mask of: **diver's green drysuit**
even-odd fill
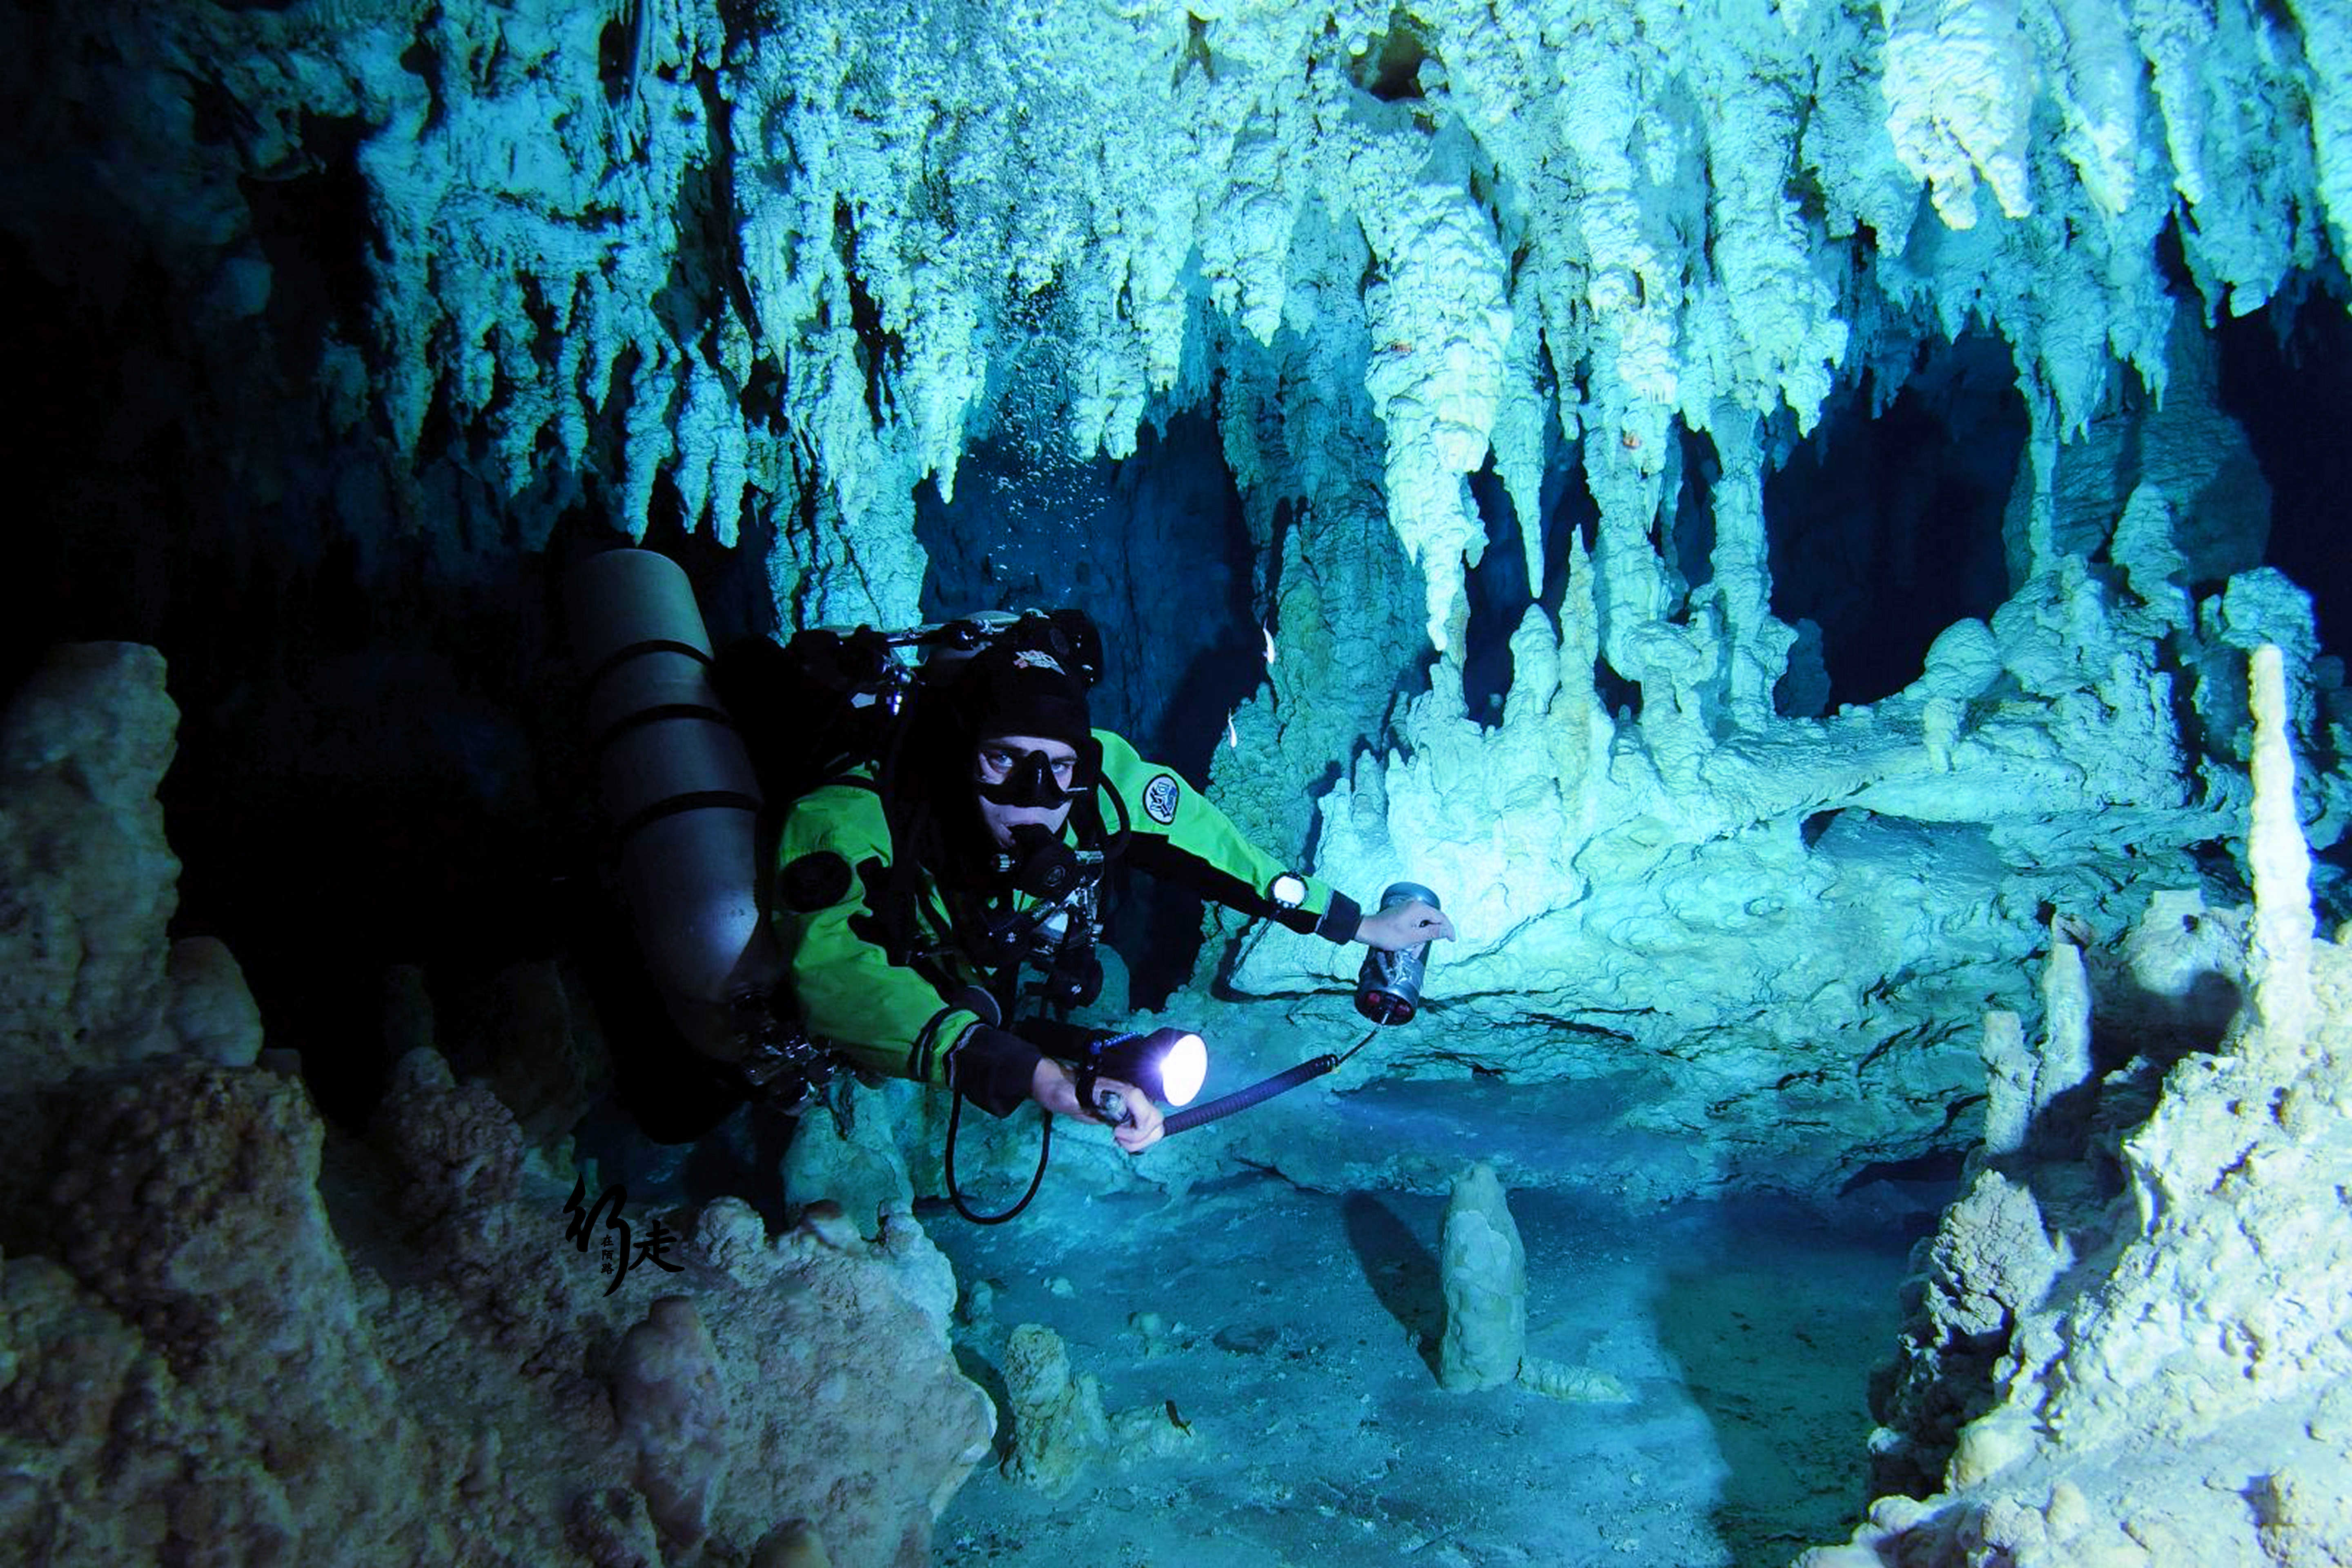
[[[1027,1097],[1039,1052],[1012,1034],[982,1025],[965,988],[986,989],[989,976],[955,945],[948,907],[930,868],[922,868],[916,896],[919,930],[906,934],[907,962],[894,962],[886,933],[885,901],[894,846],[870,771],[813,790],[792,806],[781,830],[774,918],[802,1027],[859,1070],[956,1087],[981,1108],[1003,1115]],[[1342,943],[1353,940],[1361,911],[1355,902],[1316,879],[1298,877],[1304,894],[1292,908],[1275,903],[1275,882],[1295,874],[1247,840],[1227,817],[1171,769],[1143,760],[1121,736],[1096,729],[1103,758],[1097,801],[1108,824],[1119,820],[1104,792],[1120,796],[1132,829],[1121,858],[1235,909]],[[1064,840],[1075,843],[1075,827],[1065,826]]]

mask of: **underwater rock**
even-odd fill
[[[2211,1048],[2217,1046],[2242,1002],[2246,984],[2246,910],[2209,906],[2200,889],[2186,888],[2156,891],[2144,912],[2092,974],[2102,1037],[2120,1034],[2129,1048]]]
[[[1906,1292],[1910,1301],[1895,1366],[1882,1395],[1881,1428],[1873,1440],[1876,1485],[1885,1490],[1916,1487],[1931,1479],[1951,1456],[1961,1428],[1990,1407],[1993,1371],[2023,1315],[2040,1306],[2066,1258],[2048,1236],[2032,1191],[1991,1169],[1978,1170],[1964,1196],[1946,1212],[1935,1235],[1917,1255],[1925,1268]]]
[[[751,1568],[832,1568],[832,1560],[814,1527],[803,1520],[793,1520],[780,1525],[757,1545],[751,1560]]]
[[[2268,643],[2253,651],[2249,692],[2256,735],[2251,763],[2252,803],[2245,849],[2256,896],[2247,955],[2260,1028],[2250,1032],[2244,1046],[2282,1055],[2281,1068],[2291,1069],[2306,1050],[2313,1022],[2311,961],[2314,924],[2310,885],[2312,857],[2302,826],[2289,731],[2293,712],[2287,697],[2281,648]]]
[[[1982,1126],[1982,1147],[1990,1154],[2008,1154],[2023,1147],[2033,1121],[2036,1058],[2023,1038],[2021,1020],[2016,1013],[1997,1009],[1986,1013],[1979,1048],[1986,1068],[1986,1099]]]
[[[847,1214],[864,1235],[877,1235],[886,1206],[911,1207],[915,1194],[905,1160],[892,1134],[890,1102],[884,1090],[851,1083],[837,1115],[825,1101],[813,1105],[802,1115],[785,1156],[783,1176],[786,1204],[796,1212],[819,1200],[831,1200]]]
[[[394,1063],[390,1084],[371,1127],[371,1139],[393,1167],[397,1210],[413,1227],[418,1247],[462,1264],[479,1265],[495,1258],[506,1244],[507,1208],[520,1193],[525,1142],[512,1115],[486,1084],[456,1084],[446,1061],[434,1050],[419,1048]]]
[[[170,1539],[203,1540],[220,1561],[357,1562],[327,1546],[364,1520],[363,1539],[400,1560],[451,1560],[450,1515],[405,1500],[431,1494],[424,1478],[457,1471],[456,1434],[445,1452],[402,1409],[318,1189],[323,1131],[299,1084],[271,1073],[182,1061],[70,1102],[38,1218],[50,1256],[10,1256],[0,1277],[0,1337],[21,1373],[0,1399],[0,1459],[44,1449],[38,1506],[0,1518],[0,1560],[135,1563],[171,1557]],[[55,1394],[84,1414],[65,1419]]]
[[[1898,1561],[1920,1568],[1990,1563],[2267,1564],[2335,1562],[2352,1532],[2352,1211],[2332,1195],[2352,1189],[2352,949],[2305,936],[2310,912],[2285,875],[2265,915],[2283,936],[2256,960],[2256,983],[2216,1051],[2179,1016],[2185,1043],[2130,1067],[2095,1081],[2084,1149],[2044,1145],[1973,1160],[1973,1181],[1923,1256],[1927,1274],[1881,1411],[1879,1489],[1927,1495],[1882,1497],[1848,1544],[1806,1554],[1806,1568]],[[2174,899],[2151,909],[2140,950],[2137,1027],[2155,1032],[2148,994],[2179,994],[2229,965],[2202,913]],[[2256,696],[2259,745],[2275,745],[2284,721],[2273,694]],[[2260,797],[2292,786],[2288,768],[2257,773],[2255,818],[2278,805]],[[2265,1008],[2260,988],[2275,980],[2287,1002]]]
[[[572,1505],[565,1533],[566,1543],[593,1568],[656,1568],[665,1559],[643,1496],[625,1487],[612,1487],[583,1493]]]
[[[172,943],[167,969],[173,990],[167,1021],[183,1051],[228,1068],[253,1066],[264,1044],[261,1017],[237,963],[225,942],[211,937],[190,937]]]
[[[637,1452],[637,1483],[651,1520],[672,1552],[692,1548],[707,1535],[711,1508],[726,1479],[729,1430],[727,1401],[715,1347],[689,1298],[671,1295],[653,1301],[646,1318],[624,1335],[613,1378],[613,1400],[621,1441]]]
[[[912,1260],[929,1244],[908,1235],[887,1236],[884,1246],[868,1243],[834,1205],[818,1203],[794,1231],[761,1244],[747,1209],[730,1199],[726,1219],[697,1226],[696,1234],[725,1240],[727,1273],[740,1284],[695,1299],[719,1354],[732,1418],[726,1492],[713,1511],[712,1536],[736,1542],[766,1541],[782,1521],[805,1520],[838,1568],[913,1568],[929,1563],[932,1522],[992,1447],[997,1421],[990,1398],[957,1368],[936,1299],[910,1299],[906,1281],[926,1271]],[[916,1227],[912,1215],[893,1215],[892,1229]]]
[[[1493,1166],[1481,1162],[1457,1179],[1446,1214],[1442,1244],[1441,1272],[1447,1317],[1439,1349],[1439,1379],[1450,1390],[1475,1390],[1496,1387],[1517,1377],[1526,1342],[1526,1253]]]
[[[2032,1100],[2036,1137],[2063,1142],[2077,1115],[2070,1114],[2075,1091],[2088,1081],[2094,1070],[2091,1034],[2092,997],[2082,950],[2058,919],[2050,922],[2050,948],[2042,976],[2042,1028],[2038,1047]]]
[[[1067,1491],[1087,1463],[1107,1454],[1111,1442],[1098,1385],[1091,1374],[1075,1374],[1065,1343],[1051,1329],[1034,1323],[1018,1326],[1010,1336],[1002,1365],[1013,1405],[1013,1448],[1002,1467],[1007,1478],[1054,1497]]]
[[[177,1043],[164,1025],[171,992],[166,972],[166,927],[177,905],[178,864],[164,838],[163,813],[153,795],[171,759],[178,710],[164,689],[164,662],[155,651],[134,644],[66,645],[50,650],[0,716],[0,1058],[11,1064],[4,1093],[13,1097],[62,1079],[78,1068],[108,1066],[171,1051]]]
[[[722,1203],[660,1262],[665,1216],[612,1204],[619,1244],[604,1262],[567,1227],[570,1166],[529,1147],[513,1114],[480,1082],[460,1083],[435,1049],[421,974],[403,975],[415,1021],[366,1142],[324,1124],[299,1077],[174,1051],[175,1044],[241,1058],[251,1042],[232,954],[204,942],[181,951],[177,1019],[164,1027],[169,858],[152,797],[169,707],[152,651],[73,659],[0,749],[21,766],[0,773],[0,940],[98,930],[143,947],[58,966],[46,949],[0,971],[0,1076],[32,1114],[17,1142],[0,1278],[0,1561],[133,1565],[176,1560],[370,1568],[387,1563],[651,1565],[704,1522],[709,1561],[742,1562],[785,1521],[808,1520],[842,1568],[928,1565],[931,1521],[989,1448],[994,1415],[986,1395],[957,1371],[941,1324],[953,1282],[909,1214],[887,1213],[877,1248],[847,1226],[770,1241],[748,1205]],[[143,859],[100,820],[100,804],[157,833]],[[122,700],[115,716],[55,697],[91,689]],[[11,857],[34,847],[49,860],[41,877],[18,878]],[[648,1314],[638,1303],[655,1279],[677,1300]],[[151,794],[142,806],[124,804],[132,773]],[[728,1485],[709,1468],[723,1430]],[[620,1421],[605,1379],[624,1384]]]
[[[960,1290],[952,1264],[921,1227],[909,1207],[900,1205],[885,1205],[879,1215],[880,1233],[868,1254],[876,1263],[891,1270],[901,1293],[943,1333],[950,1327]]]
[[[268,1347],[289,1329],[315,1321],[323,1329],[348,1322],[352,1315],[352,1286],[316,1190],[323,1133],[300,1086],[273,1075],[182,1062],[79,1102],[69,1113],[43,1208],[58,1257],[83,1283],[135,1325],[183,1375],[200,1378],[217,1369],[231,1381],[278,1362]],[[292,1408],[282,1394],[268,1408]]]
[[[1523,1358],[1518,1370],[1517,1382],[1534,1392],[1564,1403],[1610,1405],[1633,1403],[1633,1394],[1618,1378],[1595,1369],[1535,1358]]]

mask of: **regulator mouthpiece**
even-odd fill
[[[1099,865],[1100,854],[1082,853],[1065,844],[1051,829],[1037,824],[1020,824],[1012,828],[1013,849],[998,855],[995,862],[997,872],[1009,878],[1017,889],[1039,899],[1059,899],[1079,885],[1090,861]]]
[[[1394,1025],[1410,1021],[1417,1012],[1431,943],[1425,942],[1409,948],[1392,951],[1374,948],[1368,952],[1360,972],[1354,1004],[1360,1013],[1377,1025]],[[1382,910],[1416,900],[1442,909],[1437,894],[1420,885],[1401,882],[1390,885],[1382,893],[1380,906]]]

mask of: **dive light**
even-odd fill
[[[1199,1034],[1165,1026],[1146,1035],[1128,1034],[1097,1037],[1087,1044],[1075,1066],[1080,1101],[1110,1125],[1123,1125],[1132,1120],[1132,1113],[1116,1090],[1097,1094],[1097,1080],[1106,1079],[1136,1086],[1156,1100],[1175,1107],[1186,1106],[1197,1096],[1207,1073],[1205,1045]]]
[[[1360,1014],[1377,1025],[1389,1026],[1411,1021],[1417,1010],[1431,943],[1427,942],[1391,952],[1375,948],[1369,952],[1360,970],[1355,1004]],[[1381,910],[1417,900],[1437,909],[1442,907],[1435,892],[1416,884],[1402,882],[1390,885],[1381,895]]]

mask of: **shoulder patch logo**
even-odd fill
[[[1161,773],[1151,780],[1143,792],[1142,800],[1147,815],[1162,826],[1172,826],[1181,800],[1181,789],[1173,774]]]
[[[1034,668],[1048,670],[1057,674],[1066,674],[1065,668],[1048,654],[1039,650],[1024,649],[1016,652],[1013,658],[1015,668]]]

